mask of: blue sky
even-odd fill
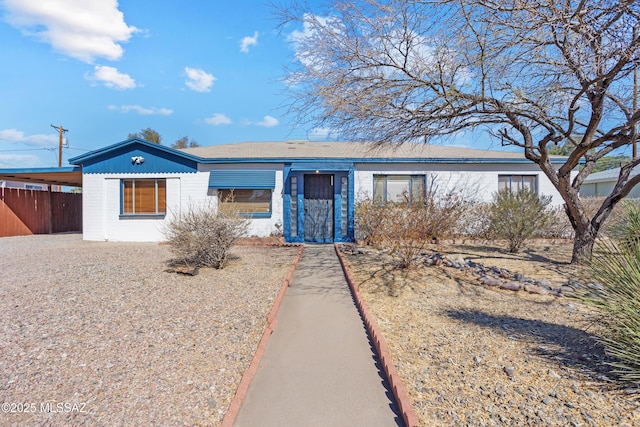
[[[284,75],[284,66],[295,57],[288,37],[294,28],[278,31],[273,11],[263,0],[219,1],[129,0],[0,0],[0,45],[3,65],[0,70],[0,164],[11,167],[43,167],[58,166],[58,134],[50,125],[64,126],[69,147],[63,149],[63,167],[74,156],[127,139],[128,134],[149,127],[158,130],[167,146],[184,136],[205,145],[255,140],[264,141],[307,138],[309,129],[293,129],[283,109],[285,86],[278,80]]]

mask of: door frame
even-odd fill
[[[354,169],[352,163],[338,164],[327,164],[315,162],[311,163],[285,164],[283,177],[284,181],[283,204],[284,232],[286,242],[302,243],[306,241],[304,234],[304,174],[318,174],[333,175],[334,179],[333,192],[333,237],[330,242],[355,242],[354,219]],[[291,192],[291,176],[297,180],[295,192],[296,194],[292,199]],[[297,206],[295,218],[292,217],[292,205]],[[343,200],[346,196],[346,205],[343,205]],[[291,227],[294,220],[297,226]],[[345,180],[347,185],[343,190]]]

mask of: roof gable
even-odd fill
[[[171,173],[196,172],[199,159],[195,156],[162,145],[139,139],[134,138],[72,158],[69,163],[82,166],[83,173]]]

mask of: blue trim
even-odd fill
[[[261,164],[266,163],[270,164],[274,163],[301,162],[305,160],[310,160],[314,162],[323,162],[323,169],[329,169],[326,164],[361,163],[365,164],[376,163],[399,163],[403,164],[412,163],[439,164],[456,164],[460,163],[481,164],[535,164],[534,162],[525,158],[439,158],[392,158],[316,158],[312,159],[286,158],[198,158],[200,164],[214,164],[235,163],[246,164],[257,163]],[[562,159],[550,159],[550,163],[555,164],[563,164],[566,162]],[[580,164],[585,163],[582,160]]]
[[[264,212],[244,213],[240,213],[240,216],[248,218],[271,218],[272,214],[271,211],[269,212]]]
[[[315,159],[308,162],[299,162],[291,163],[291,170],[296,171],[311,171],[313,172],[318,171],[322,173],[330,173],[334,171],[338,171],[349,170],[353,168],[353,162],[345,161],[347,162],[335,162],[330,159],[322,160],[315,160]]]
[[[240,164],[263,163],[292,163],[299,164],[299,168],[304,168],[303,164],[308,163],[315,163],[322,169],[329,170],[326,164],[344,164],[353,163],[357,164],[384,163],[398,163],[402,164],[411,163],[440,164],[536,164],[525,158],[427,158],[395,158],[391,157],[383,158],[320,158],[263,158],[259,157],[253,158],[238,158],[228,157],[226,158],[198,158],[198,162],[202,164],[211,164],[234,163]],[[550,159],[551,164],[564,164],[566,159],[561,158],[557,159]]]
[[[82,168],[78,166],[71,166],[67,167],[58,167],[36,168],[0,168],[0,173],[4,175],[9,174],[40,173],[58,173],[62,172],[66,173],[71,172],[78,172],[82,170]]]
[[[167,214],[120,214],[119,217],[121,219],[160,219],[164,218]]]
[[[209,180],[209,188],[222,189],[275,189],[275,170],[211,170]]]

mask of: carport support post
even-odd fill
[[[53,200],[52,185],[50,185],[49,188],[49,196],[48,217],[48,223],[49,221],[48,228],[48,233],[51,234],[53,233]]]

